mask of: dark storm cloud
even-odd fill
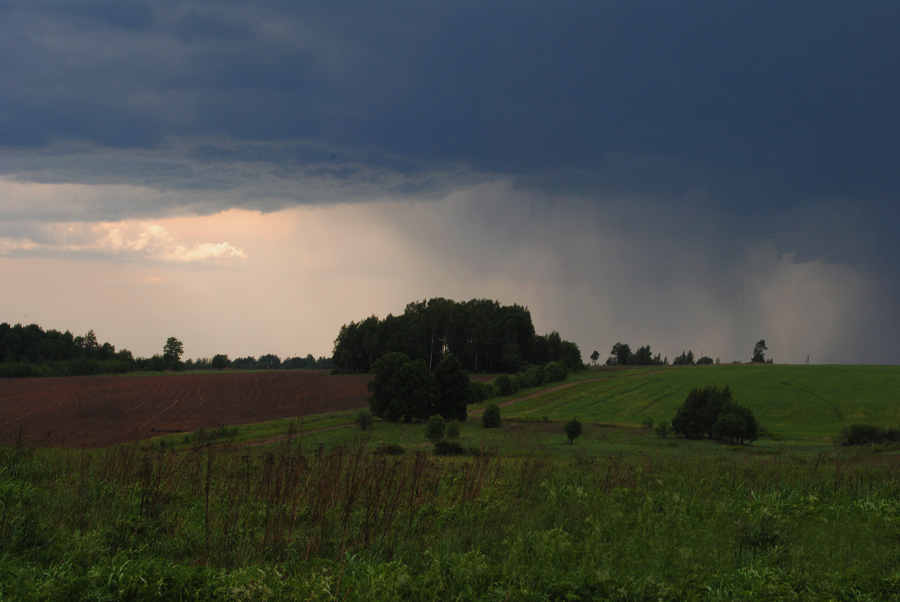
[[[640,268],[640,278],[620,277],[624,309],[629,295],[677,295],[684,278],[723,302],[707,303],[725,318],[750,286],[737,269],[757,270],[774,298],[792,298],[785,283],[797,272],[809,290],[835,291],[841,283],[865,282],[873,332],[896,359],[900,319],[890,310],[900,299],[895,229],[900,220],[900,44],[895,43],[900,3],[892,1],[685,1],[307,2],[52,0],[0,1],[0,192],[0,223],[11,238],[26,223],[78,220],[111,221],[181,214],[210,214],[232,207],[272,211],[299,204],[336,204],[397,198],[446,199],[472,187],[504,191],[490,219],[528,222],[509,232],[539,235],[548,215],[578,207],[585,223],[619,242],[615,249],[583,243]],[[560,290],[577,288],[586,259],[560,261]],[[542,242],[541,262],[569,243],[562,225]],[[586,299],[606,285],[600,277],[583,293]],[[453,237],[465,237],[466,220],[457,220]],[[738,338],[757,336],[754,318]],[[501,246],[492,231],[482,234],[494,249]]]
[[[893,30],[900,14],[897,3],[775,2],[729,3],[714,2],[470,3],[197,3],[88,1],[9,3],[2,15],[3,108],[0,112],[0,141],[11,147],[44,147],[65,139],[121,148],[156,148],[173,138],[222,138],[232,143],[301,142],[321,151],[303,156],[274,152],[264,162],[289,165],[340,162],[386,164],[403,174],[455,163],[477,172],[539,176],[545,186],[572,183],[587,189],[670,196],[702,189],[708,194],[775,204],[786,198],[850,196],[883,201],[900,188],[897,110],[900,105],[900,54]],[[624,156],[645,169],[619,171]],[[573,177],[552,177],[562,169]]]

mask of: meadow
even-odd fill
[[[352,426],[353,413],[221,430],[218,437],[177,434],[99,450],[38,448],[21,441],[0,451],[0,600],[780,600],[791,599],[900,600],[900,463],[893,447],[841,448],[831,441],[849,420],[891,425],[899,372],[895,367],[717,366],[581,373],[563,387],[503,407],[503,427],[484,430],[474,412],[460,430],[463,456],[436,457],[421,424],[376,423],[370,432]],[[772,434],[749,447],[658,437],[642,425],[647,418],[670,419],[691,386],[730,385],[738,402],[749,405]],[[585,423],[584,435],[569,445],[561,425],[575,414]],[[389,444],[403,454],[381,453]]]

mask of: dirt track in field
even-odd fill
[[[0,379],[0,443],[10,443],[21,433],[28,440],[43,445],[98,447],[148,438],[167,430],[173,432],[240,424],[366,407],[368,375],[330,375],[327,371],[287,370],[262,372],[186,373],[174,374],[12,379]]]

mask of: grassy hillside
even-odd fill
[[[900,366],[835,366],[720,365],[712,366],[657,367],[617,371],[599,371],[580,376],[577,384],[513,404],[505,408],[504,416],[561,420],[576,416],[583,421],[639,425],[648,417],[657,422],[671,419],[691,389],[708,385],[730,386],[735,400],[751,408],[760,422],[771,432],[790,438],[821,439],[835,436],[843,426],[853,423],[867,423],[900,427]]]

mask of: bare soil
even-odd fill
[[[10,379],[0,379],[0,443],[7,444],[20,437],[37,444],[58,446],[99,447],[148,438],[166,432],[192,431],[201,428],[210,428],[367,407],[367,383],[370,375],[330,375],[327,371],[305,370],[205,373]]]

